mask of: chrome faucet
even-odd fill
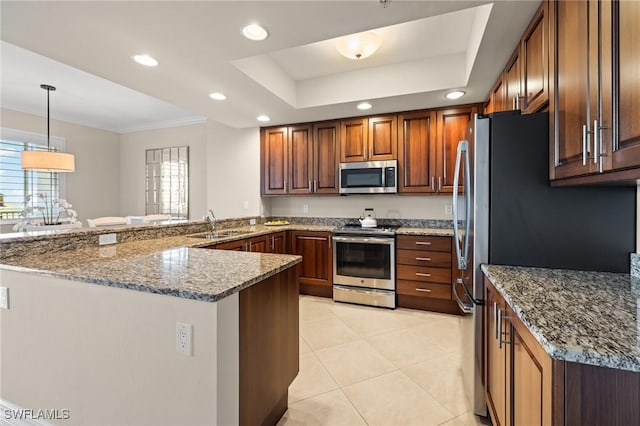
[[[217,220],[211,208],[208,210],[208,214],[206,217],[207,222],[209,223],[211,230],[212,234],[216,232],[216,226]]]

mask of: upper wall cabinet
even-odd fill
[[[540,6],[524,33],[518,45],[490,93],[485,109],[485,113],[516,109],[520,110],[524,113],[532,113],[543,110],[547,105],[549,97],[549,29],[548,2],[544,0]]]
[[[276,127],[274,128],[265,128],[261,129],[261,159],[262,171],[261,175],[262,181],[262,193],[266,195],[278,195],[287,194],[288,160],[288,127]]]
[[[398,115],[399,130],[398,169],[398,191],[402,193],[429,193],[437,191],[436,180],[437,173],[436,168],[436,111],[425,110],[416,112],[402,114]]]
[[[327,194],[338,194],[337,166],[339,157],[339,121],[330,121],[312,124],[298,125],[283,127],[265,128],[261,130],[261,147],[262,195],[303,195],[316,193]]]
[[[341,162],[350,162],[392,160],[397,158],[397,118],[395,114],[376,117],[350,119],[341,121]]]
[[[553,73],[550,108],[550,134],[551,144],[550,177],[555,185],[584,184],[610,182],[627,182],[633,184],[640,176],[640,58],[640,35],[637,30],[640,20],[640,2],[629,1],[614,2],[602,0],[585,2],[553,2],[550,11],[553,38],[552,67]]]
[[[543,1],[526,30],[521,40],[520,47],[521,81],[521,93],[518,101],[520,109],[525,113],[532,113],[538,111],[548,103],[549,83],[549,32],[548,5],[547,1]]]
[[[437,111],[436,115],[437,125],[436,165],[437,185],[438,193],[452,193],[454,189],[453,182],[454,178],[456,157],[458,142],[462,140],[472,140],[472,136],[470,130],[474,117],[478,110],[477,106],[467,106]]]

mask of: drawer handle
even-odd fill
[[[429,273],[424,273],[416,272],[415,274],[416,276],[427,277],[431,277],[431,274]]]
[[[420,261],[431,261],[431,258],[425,257],[416,257],[415,260]]]
[[[431,245],[431,242],[417,241],[414,243],[417,245]]]
[[[422,292],[430,293],[432,290],[429,289],[417,288],[414,290]]]

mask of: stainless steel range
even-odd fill
[[[392,308],[396,308],[395,240],[395,231],[398,226],[386,226],[371,228],[366,228],[358,224],[349,224],[333,230],[333,299],[337,301]]]

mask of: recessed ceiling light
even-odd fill
[[[257,118],[257,120],[262,122],[266,122],[270,121],[270,117],[266,115],[259,115]]]
[[[242,29],[243,35],[247,38],[254,41],[260,41],[265,39],[269,36],[267,30],[263,27],[257,24],[250,24],[246,26]]]
[[[158,65],[158,61],[149,55],[147,54],[139,54],[132,57],[136,62],[142,65],[148,66],[150,67],[154,67]]]
[[[208,96],[215,100],[225,100],[226,98],[227,97],[223,94],[218,92],[213,92],[215,93],[212,93]]]
[[[465,93],[464,91],[456,90],[457,91],[452,91],[446,94],[445,97],[452,100],[458,99],[465,95]]]
[[[367,110],[372,108],[372,106],[370,103],[366,102],[362,102],[357,105],[357,109],[362,110]]]

